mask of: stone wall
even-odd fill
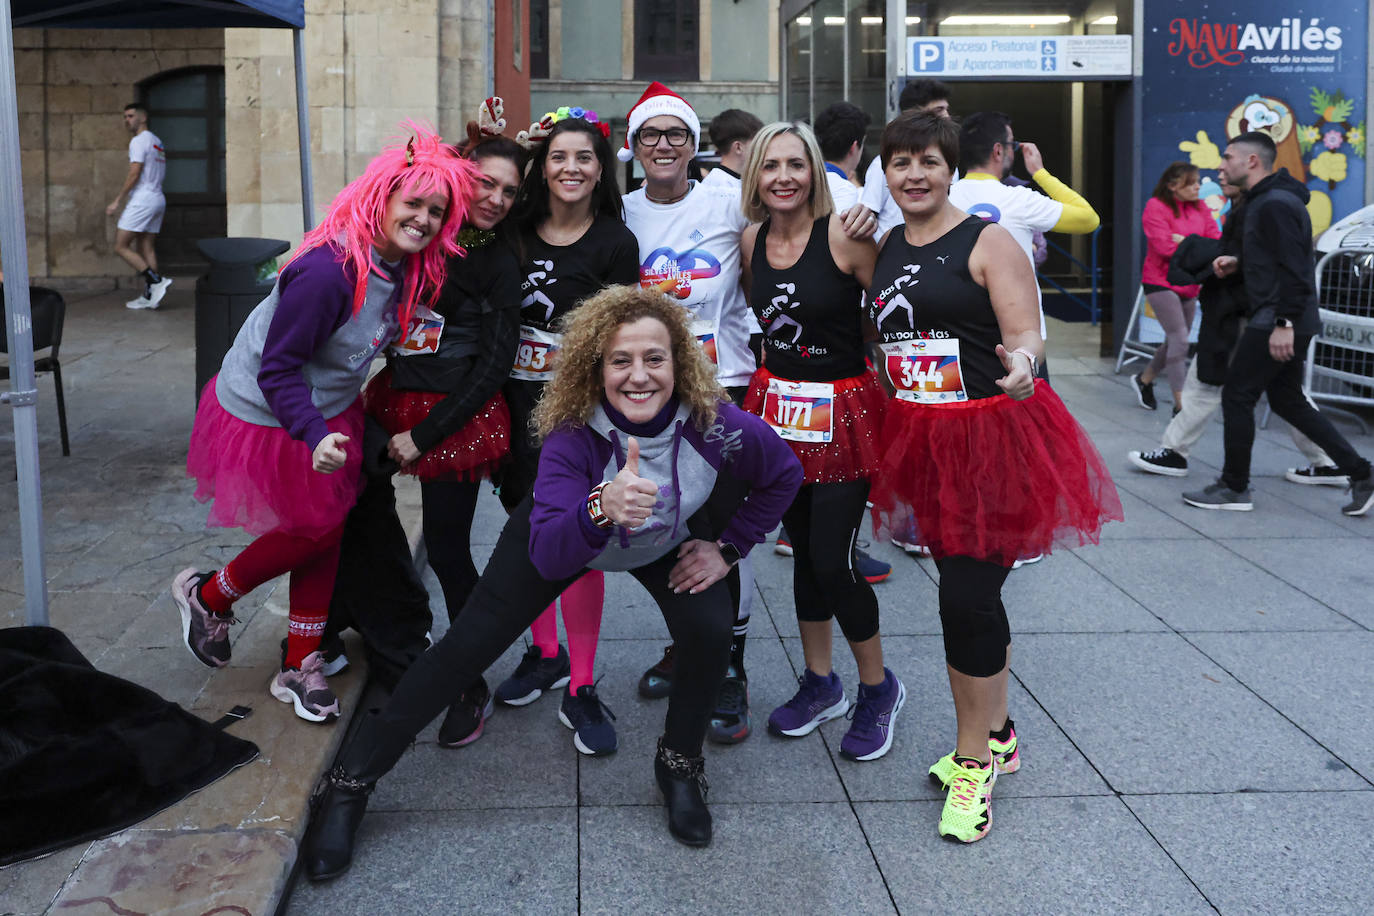
[[[408,118],[430,122],[447,138],[457,140],[488,90],[487,46],[490,31],[485,0],[307,0],[305,34],[316,217],[388,139],[401,134],[400,122]],[[291,32],[247,29],[225,31],[228,234],[289,239],[294,245],[303,234]]]
[[[122,107],[136,97],[136,84],[159,73],[191,66],[218,66],[223,62],[224,30],[53,30],[17,29],[14,35],[24,194],[30,275],[36,279],[122,277],[130,271],[113,253],[116,218],[106,216],[105,207],[120,188],[128,169],[128,134],[122,122]]]

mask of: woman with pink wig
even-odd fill
[[[409,142],[388,147],[334,199],[322,223],[306,235],[268,296],[246,319],[219,371],[202,392],[190,440],[186,472],[198,481],[195,498],[212,503],[207,524],[212,527],[241,527],[257,538],[219,571],[184,570],[175,577],[171,593],[179,609],[185,643],[197,660],[214,669],[229,663],[233,603],[268,580],[290,573],[288,638],[281,668],[269,685],[270,692],[308,722],[337,719],[340,704],[325,681],[319,644],[328,614],[344,521],[360,490],[363,410],[358,396],[374,356],[404,328],[419,305],[431,302],[445,281],[447,257],[462,252],[457,236],[475,189],[475,169],[428,129],[407,123]]]

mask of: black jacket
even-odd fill
[[[1219,240],[1190,234],[1181,242],[1170,260],[1168,282],[1184,285],[1202,283],[1199,298],[1202,314],[1195,358],[1199,381],[1211,385],[1223,385],[1228,363],[1249,307],[1240,272],[1221,279],[1212,272],[1212,263],[1218,255],[1239,255],[1245,210],[1243,202],[1238,201],[1228,215]]]
[[[1298,334],[1316,335],[1320,330],[1315,282],[1315,263],[1311,222],[1305,206],[1310,196],[1306,187],[1288,174],[1285,168],[1263,179],[1247,192],[1240,263],[1249,304],[1249,327],[1272,329],[1276,317],[1289,318]]]

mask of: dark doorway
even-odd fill
[[[226,236],[227,230],[225,167],[225,89],[223,68],[188,68],[161,73],[139,84],[139,96],[149,110],[149,125],[162,141],[166,152],[167,170],[163,188],[168,207],[158,239],[158,258],[164,273],[200,273],[206,263],[195,247],[198,239]]]

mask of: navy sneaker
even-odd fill
[[[855,554],[856,570],[869,584],[877,584],[882,582],[890,576],[892,571],[891,565],[872,557],[863,551],[856,549]]]
[[[850,713],[852,725],[841,741],[840,756],[857,761],[868,761],[880,758],[890,750],[893,740],[892,725],[906,698],[904,686],[891,671],[885,668],[884,684],[874,687],[860,683],[857,702]]]
[[[806,669],[798,679],[799,689],[792,699],[775,709],[769,717],[768,730],[775,735],[789,737],[801,737],[809,734],[824,722],[844,715],[850,706],[844,694],[842,682],[833,671],[825,679]]]
[[[1188,470],[1188,463],[1186,458],[1174,450],[1166,447],[1162,447],[1146,451],[1133,450],[1128,453],[1128,459],[1137,468],[1148,473],[1177,477],[1187,476]]]
[[[737,669],[732,665],[719,689],[715,708],[708,721],[707,738],[717,744],[736,744],[742,742],[751,734],[752,726],[749,708],[747,679],[738,675]]]
[[[438,732],[437,742],[441,747],[452,748],[462,747],[477,741],[483,733],[485,721],[494,713],[494,700],[484,678],[479,677],[476,682],[463,691],[452,704]]]
[[[496,699],[507,705],[516,706],[528,705],[538,699],[543,692],[567,686],[570,680],[570,662],[566,649],[560,645],[556,657],[545,659],[537,645],[529,647],[512,675],[498,685],[495,693]]]
[[[575,695],[564,692],[558,718],[563,724],[574,731],[573,745],[582,754],[592,756],[604,756],[614,753],[617,748],[617,736],[613,725],[606,719],[614,720],[615,716],[597,695],[594,685],[584,685],[578,688]]]

